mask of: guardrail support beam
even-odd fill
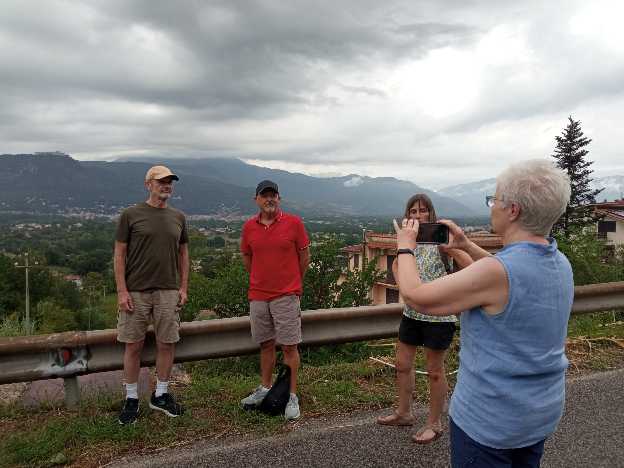
[[[67,408],[75,408],[79,405],[80,401],[80,389],[77,376],[64,377],[64,390],[65,404]]]

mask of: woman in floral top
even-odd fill
[[[442,434],[441,418],[448,391],[444,362],[447,351],[453,339],[455,328],[456,316],[433,316],[420,314],[405,304],[402,321],[400,325],[396,356],[396,369],[398,393],[398,407],[391,415],[378,417],[377,422],[384,425],[404,426],[413,425],[415,421],[412,411],[412,394],[414,387],[414,369],[413,362],[418,346],[424,347],[430,393],[429,414],[425,425],[412,436],[414,442],[422,444],[433,442]],[[418,244],[414,253],[423,282],[430,282],[450,272],[453,259],[461,268],[472,262],[462,251],[444,249],[432,244]],[[404,218],[417,219],[419,223],[429,223],[437,221],[435,210],[429,197],[424,194],[416,194],[407,201]],[[397,261],[392,264],[393,276],[397,278]]]

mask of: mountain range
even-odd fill
[[[355,174],[340,177],[322,178],[252,165],[237,159],[174,159],[118,160],[110,162],[78,161],[63,153],[0,154],[0,211],[15,211],[35,213],[63,213],[84,211],[102,214],[116,214],[123,208],[144,199],[146,195],[142,182],[147,169],[153,164],[166,164],[182,179],[176,185],[172,205],[191,215],[246,215],[257,211],[253,201],[254,189],[259,180],[270,179],[279,185],[285,209],[306,216],[376,215],[401,216],[406,200],[415,193],[425,193],[430,196],[439,215],[450,217],[486,216],[489,212],[484,203],[484,196],[495,192],[495,178],[449,187],[436,191],[430,190],[409,182],[389,177],[366,177]],[[594,185],[608,187],[598,198],[616,199],[624,190],[624,175],[594,180]]]
[[[353,215],[386,215],[399,216],[403,211],[405,202],[413,193],[422,192],[429,194],[439,213],[451,217],[473,215],[470,209],[457,201],[411,183],[392,178],[375,178],[352,175],[341,177],[321,178],[251,165],[237,159],[186,159],[98,162],[76,160],[65,154],[56,152],[29,154],[0,154],[0,211],[17,211],[35,213],[63,213],[84,211],[102,214],[114,214],[124,207],[145,199],[146,195],[142,181],[148,168],[154,164],[166,164],[182,179],[176,185],[172,205],[191,215],[246,215],[258,210],[253,201],[255,186],[260,180],[271,179],[279,185],[285,209],[305,216],[320,215],[330,216]]]
[[[489,214],[489,209],[485,204],[485,195],[494,195],[496,187],[496,178],[491,178],[475,182],[447,187],[437,191],[439,194],[449,198],[460,200],[474,212],[481,215],[485,215]],[[611,201],[624,198],[624,175],[614,175],[606,177],[592,179],[590,185],[593,190],[600,189],[604,189],[596,196],[596,201]]]

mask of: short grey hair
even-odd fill
[[[568,175],[546,159],[531,159],[514,164],[501,173],[497,178],[497,192],[507,206],[511,201],[519,205],[520,211],[518,221],[523,228],[530,233],[542,236],[547,236],[555,223],[565,211],[571,195],[571,187]]]

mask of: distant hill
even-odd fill
[[[104,214],[115,214],[122,208],[145,199],[146,191],[141,183],[150,164],[142,162],[80,162],[66,155],[54,153],[37,154],[0,155],[0,209],[41,213],[59,213],[74,210],[91,211]],[[254,206],[249,202],[248,190],[214,179],[207,182],[206,178],[189,175],[176,189],[172,204],[189,213],[217,213],[224,210],[251,213]]]
[[[390,215],[397,216],[402,214],[405,203],[410,196],[419,192],[428,194],[432,199],[438,213],[447,216],[463,216],[476,214],[463,204],[412,183],[393,178],[374,178],[361,176],[354,174],[342,177],[320,178],[247,164],[237,159],[170,159],[161,162],[171,167],[181,174],[193,174],[204,177],[214,177],[225,182],[250,188],[249,197],[253,196],[253,190],[258,182],[263,179],[269,179],[276,182],[286,203],[303,213],[316,214]]]
[[[444,196],[457,199],[461,199],[463,204],[469,207],[472,211],[482,215],[489,215],[490,210],[485,204],[485,195],[494,195],[496,187],[496,179],[492,178],[475,182],[446,187],[437,191]]]
[[[496,179],[492,178],[471,183],[452,186],[438,190],[439,194],[447,197],[460,200],[472,210],[481,214],[489,214],[489,210],[485,205],[485,195],[494,195],[496,187]],[[593,179],[591,185],[592,189],[605,188],[596,198],[597,201],[611,201],[622,198],[624,193],[624,176],[620,175],[606,177]]]
[[[182,178],[176,186],[173,205],[190,214],[248,214],[257,210],[252,200],[255,186],[260,180],[268,178],[278,183],[285,208],[303,215],[401,215],[407,198],[420,191],[430,195],[440,216],[457,216],[475,215],[473,211],[461,203],[411,183],[392,178],[373,178],[354,175],[331,178],[320,178],[250,165],[236,159],[181,159],[142,161],[91,162],[74,160],[70,156],[58,153],[36,153],[38,154],[0,155],[0,210],[12,210],[45,213],[65,212],[69,210],[81,210],[111,213],[145,198],[142,181],[147,168],[156,162],[166,164]]]

